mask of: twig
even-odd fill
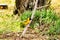
[[[30,0],[26,0],[25,4],[25,8],[26,8],[29,1]]]
[[[38,0],[36,0],[34,8],[32,12],[32,14],[30,22],[25,28],[20,37],[23,37],[26,32],[28,28],[29,26],[30,28],[30,25],[34,17],[35,12],[37,7]]]
[[[49,6],[50,5],[45,5],[43,6],[37,7],[37,9],[39,9],[44,8]]]

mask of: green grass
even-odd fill
[[[45,24],[49,24],[51,26],[48,26],[49,28],[48,32],[47,30],[48,34],[59,34],[60,32],[60,18],[56,15],[54,11],[50,9],[46,10],[44,9],[40,11],[38,10],[36,10],[33,21],[32,22],[30,25],[30,27],[34,29],[35,28],[38,26],[45,25]],[[0,13],[0,35],[1,33],[14,32],[19,32],[23,30],[24,28],[22,27],[26,25],[22,25],[20,24],[24,22],[24,20],[27,20],[25,19],[30,18],[32,13],[31,11],[26,11],[21,15],[19,16],[21,17],[13,16],[11,15],[13,14],[4,14]]]
[[[10,14],[3,14],[3,16],[0,12],[0,33],[13,32],[20,32],[20,20],[19,19],[15,19],[17,18],[15,17]]]
[[[56,14],[55,16],[55,12],[54,14],[53,10],[49,10],[51,9],[47,10],[43,9],[42,11],[37,10],[35,13],[34,18],[32,23],[33,25],[37,23],[40,24],[38,23],[43,24],[39,22],[42,22],[47,23],[47,24],[57,20],[58,18]],[[32,11],[27,11],[23,13],[20,17],[21,21],[27,20],[27,18],[30,18],[32,13],[30,12]]]
[[[34,29],[35,27],[40,26],[46,24],[48,25],[49,24],[48,28],[49,26],[49,28],[48,32],[47,30],[48,34],[56,34],[60,33],[60,19],[53,10],[49,9],[48,10],[42,9],[41,11],[37,10],[35,13],[34,18],[30,26],[30,27]],[[23,20],[28,20],[26,19],[31,17],[31,11],[25,11],[20,17],[21,21],[23,21],[22,23],[25,21]],[[21,24],[20,26],[22,27]]]
[[[60,34],[60,19],[56,21],[55,21],[54,25],[51,25],[49,31],[48,29],[48,34]]]

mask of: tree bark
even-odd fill
[[[16,7],[15,12],[14,13],[18,14],[18,11],[16,9],[17,9],[21,12],[19,14],[24,12],[26,10],[32,10],[33,9],[35,4],[34,3],[35,0],[15,0],[15,3]],[[38,0],[37,8],[38,7],[40,7],[46,5],[47,0]],[[32,3],[32,4],[31,5],[31,3]],[[29,8],[30,7],[32,8]]]

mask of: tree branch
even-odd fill
[[[37,7],[38,0],[36,0],[34,8],[32,12],[32,14],[30,22],[25,28],[20,37],[23,37],[26,32],[28,28],[29,26],[30,28],[30,25],[34,17],[35,12]]]

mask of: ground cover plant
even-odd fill
[[[59,22],[60,19],[53,10],[49,9],[48,10],[42,9],[41,11],[37,10],[35,13],[34,18],[30,26],[31,28],[35,28],[39,26],[47,24],[48,26],[49,28],[48,33],[51,34],[58,34],[59,32],[59,24],[60,20]],[[31,11],[27,11],[25,12],[20,16],[21,22],[20,24],[22,25],[20,25],[21,27],[26,25],[23,23],[25,23],[29,21],[30,20],[26,20],[31,17]],[[48,25],[48,24],[49,24],[50,25]]]
[[[30,24],[30,27],[32,30],[29,31],[29,33],[33,31],[33,32],[35,31],[35,32],[38,32],[38,34],[42,35],[42,34],[48,35],[49,34],[51,36],[51,35],[58,35],[60,33],[60,17],[57,16],[54,11],[50,9],[47,10],[46,9],[42,9],[42,10],[36,10],[35,15],[34,15],[34,18],[31,24]],[[2,14],[2,13],[0,13],[0,34],[4,34],[5,33],[15,32],[16,33],[16,32],[22,32],[24,30],[25,26],[27,25],[26,22],[29,22],[30,18],[31,17],[32,11],[29,10],[28,11],[26,11],[19,16],[16,15],[13,15],[13,14]],[[47,28],[48,30],[45,31],[45,33],[44,33],[44,30]],[[39,29],[39,27],[44,27]],[[51,38],[49,36],[46,36],[49,37],[48,39]],[[30,36],[28,34],[26,36]],[[43,30],[41,31],[41,29]],[[38,39],[39,39],[39,36]],[[29,37],[29,38],[31,38]],[[37,28],[37,29],[36,28]],[[34,31],[33,31],[34,30]],[[34,33],[35,34],[35,33]],[[32,34],[31,34],[32,35]],[[54,37],[55,38],[55,37]]]

